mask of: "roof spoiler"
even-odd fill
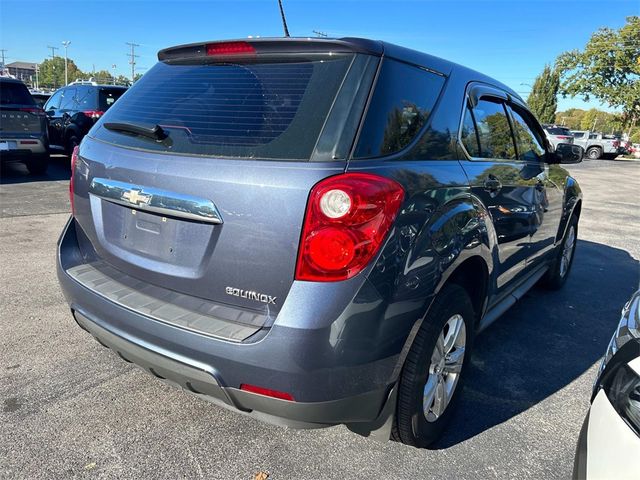
[[[364,53],[379,56],[384,52],[381,42],[357,38],[344,38],[338,39],[316,38],[249,38],[245,39],[196,43],[167,48],[159,51],[158,56],[158,61],[182,60],[201,57],[225,57],[242,58],[266,55],[281,55],[303,53]]]

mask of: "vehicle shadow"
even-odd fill
[[[581,239],[578,243],[571,274],[562,290],[553,292],[538,287],[533,289],[499,320],[478,337],[466,385],[457,411],[443,438],[434,447],[446,448],[470,438],[523,412],[563,388],[580,376],[602,357],[619,320],[621,309],[638,287],[639,277],[639,263],[624,250]]]
[[[23,163],[14,162],[8,163],[3,163],[0,170],[0,184],[9,184],[26,183],[48,181],[69,180],[70,176],[69,157],[61,154],[50,155],[49,166],[45,175],[30,175],[26,167]]]

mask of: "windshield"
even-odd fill
[[[296,57],[293,61],[277,60],[261,63],[221,63],[181,64],[158,63],[134,85],[129,93],[106,113],[99,124],[110,122],[123,122],[160,126],[169,136],[169,142],[155,143],[131,134],[99,128],[95,130],[94,137],[120,145],[164,152],[226,157],[309,160],[332,104],[352,60],[353,54],[310,58]]]

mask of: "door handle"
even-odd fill
[[[501,183],[495,176],[491,175],[484,180],[483,186],[484,190],[485,190],[489,192],[497,192],[502,188],[502,184]]]

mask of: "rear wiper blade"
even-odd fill
[[[103,124],[104,127],[112,131],[114,131],[133,134],[150,138],[157,140],[165,140],[168,136],[167,134],[160,125],[155,125],[126,122],[108,122]]]

